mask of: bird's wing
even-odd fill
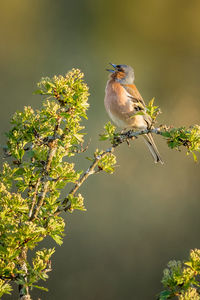
[[[144,112],[144,119],[147,124],[147,126],[149,129],[152,123],[152,120],[150,116],[146,113],[146,106],[144,101],[141,95],[138,90],[134,84],[128,85],[130,84],[122,84],[123,87],[126,91],[127,95],[129,98],[133,103],[133,105],[136,111],[139,111]]]
[[[127,94],[127,95],[134,104],[138,104],[141,108],[145,109],[145,103],[141,95],[138,90],[134,84],[122,84],[123,88],[126,90]]]

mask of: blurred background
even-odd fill
[[[85,124],[87,133],[86,142],[91,138],[90,150],[80,158],[78,168],[87,168],[89,163],[85,158],[97,148],[105,148],[109,145],[98,141],[98,136],[108,119],[103,103],[105,86],[108,75],[105,70],[109,62],[120,64],[128,64],[134,67],[136,78],[136,85],[147,103],[154,96],[163,113],[159,118],[159,123],[177,126],[187,126],[200,123],[200,1],[146,0],[142,1],[130,0],[103,0],[99,1],[87,0],[60,1],[44,0],[2,0],[0,6],[0,76],[1,106],[0,114],[1,130],[1,144],[5,144],[4,132],[9,130],[9,119],[16,110],[22,110],[25,105],[30,105],[34,108],[41,108],[41,98],[32,94],[41,76],[52,76],[56,74],[64,74],[73,67],[81,69],[90,88],[90,108],[88,114],[89,119]],[[162,273],[168,261],[172,259],[187,259],[190,249],[200,246],[199,226],[200,196],[199,178],[200,168],[185,151],[180,152],[170,150],[162,139],[156,136],[155,140],[165,162],[164,166],[154,164],[148,149],[140,138],[129,147],[124,144],[116,150],[118,165],[113,175],[100,174],[90,177],[81,190],[85,198],[86,212],[75,212],[64,216],[66,223],[66,235],[62,247],[56,246],[56,252],[53,258],[53,269],[45,286],[49,288],[49,292],[33,291],[33,299],[97,300],[156,299],[156,295],[162,288],[161,283]],[[55,246],[54,242],[47,240],[42,246]],[[3,299],[17,299],[15,295]]]

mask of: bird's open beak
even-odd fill
[[[109,63],[114,69],[115,70],[111,69],[106,69],[106,71],[108,71],[112,73],[114,73],[115,72],[117,68],[116,69],[116,64]]]

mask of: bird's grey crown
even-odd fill
[[[133,84],[135,78],[134,73],[134,71],[132,67],[127,65],[122,64],[120,65],[116,65],[117,70],[119,71],[123,71],[125,73],[125,77],[121,79],[118,79],[119,82],[125,84]]]

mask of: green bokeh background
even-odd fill
[[[163,112],[159,119],[159,123],[177,126],[200,124],[200,1],[172,0],[114,0],[62,0],[0,0],[0,80],[1,102],[0,118],[1,126],[1,144],[5,143],[4,132],[9,129],[9,119],[16,110],[22,110],[25,104],[38,109],[41,105],[41,97],[32,95],[41,76],[52,76],[56,74],[64,74],[73,67],[81,69],[90,88],[90,109],[88,114],[89,120],[85,123],[88,134],[87,140],[91,139],[89,152],[78,158],[79,168],[86,168],[89,162],[84,158],[98,147],[105,148],[107,144],[98,142],[98,136],[108,119],[103,102],[105,85],[108,75],[105,70],[109,62],[120,64],[129,64],[134,67],[137,86],[147,103],[153,96]],[[86,212],[76,212],[64,216],[67,224],[63,247],[56,246],[57,250],[53,258],[53,270],[46,284],[50,292],[33,291],[33,299],[51,300],[56,299],[79,300],[142,300],[155,299],[157,294],[162,288],[160,282],[163,270],[169,260],[187,258],[190,248],[200,247],[199,225],[200,195],[200,178],[199,165],[194,163],[191,157],[187,157],[185,151],[179,152],[170,150],[160,137],[154,137],[165,162],[164,166],[154,164],[150,154],[140,138],[129,147],[122,145],[116,150],[118,166],[114,175],[101,174],[90,177],[81,190],[85,197]],[[55,246],[53,242],[49,240],[42,245]],[[4,299],[16,299],[16,296],[4,297]]]

